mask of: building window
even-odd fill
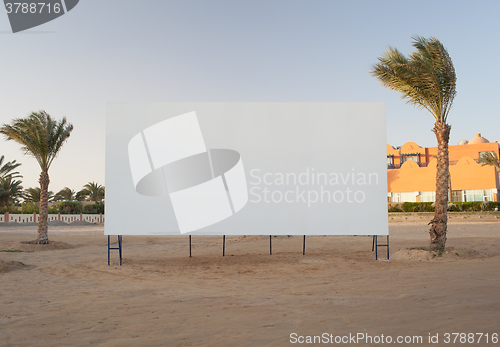
[[[492,200],[491,195],[491,191],[490,189],[488,190],[465,190],[465,201],[469,202],[472,201],[490,201]]]
[[[417,162],[415,163],[420,163],[420,153],[406,153],[400,155],[400,159],[401,163],[403,163],[410,160]]]
[[[399,201],[397,202],[416,202],[416,193],[414,192],[403,192],[399,193],[395,193],[399,195]]]
[[[401,202],[400,199],[400,193],[391,193],[391,202]]]
[[[453,190],[452,192],[451,201],[454,202],[463,202],[464,200],[463,191],[461,190]]]
[[[418,163],[419,161],[418,162],[418,157],[416,156],[405,156],[404,158],[404,162],[409,161],[407,160],[412,160]]]
[[[435,191],[423,191],[419,193],[419,201],[422,202],[435,202]]]
[[[394,160],[394,155],[388,155],[387,158],[387,169],[395,169]]]

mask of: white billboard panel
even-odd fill
[[[109,103],[107,111],[106,140],[106,235],[320,235],[388,235],[387,203],[385,105],[381,103]]]

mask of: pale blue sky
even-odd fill
[[[72,136],[51,168],[51,190],[57,191],[67,186],[78,191],[88,181],[104,182],[104,151],[106,102],[233,101],[386,101],[388,143],[395,146],[414,141],[423,146],[434,146],[433,117],[425,111],[417,109],[401,100],[398,93],[385,89],[367,72],[388,45],[395,46],[406,54],[412,51],[411,36],[437,37],[448,49],[456,68],[458,93],[449,118],[452,129],[450,144],[455,144],[462,139],[472,139],[477,131],[491,141],[497,141],[500,118],[496,99],[499,89],[500,71],[496,68],[500,50],[498,42],[500,2],[496,1],[341,1],[244,1],[80,0],[79,4],[67,14],[51,22],[24,32],[11,34],[6,12],[0,10],[0,30],[2,78],[0,85],[0,124],[7,123],[32,111],[44,109],[56,118],[67,117],[75,126]],[[36,161],[23,156],[18,145],[0,139],[0,155],[23,162],[24,188],[37,186],[39,171]]]

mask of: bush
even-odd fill
[[[53,206],[57,206],[57,211],[62,214],[78,214],[82,212],[82,207],[81,203],[77,202],[69,201],[64,201],[56,205]]]
[[[483,210],[481,208],[482,202],[475,201],[473,202],[457,202],[455,203],[459,209],[459,211],[479,211]]]
[[[9,206],[0,207],[0,214],[4,214],[8,212],[8,213],[13,214],[19,214],[21,213],[14,204],[12,204]]]
[[[449,202],[448,204],[447,211],[453,212],[454,211],[458,211],[458,208],[456,204],[454,203]]]
[[[404,202],[401,207],[403,211],[408,212],[434,212],[434,207],[433,203],[429,202]]]
[[[88,214],[97,214],[104,213],[104,204],[100,202],[97,202],[94,204],[85,205],[83,208],[83,212],[81,213]]]
[[[404,202],[401,207],[404,212],[413,212],[414,204],[415,203],[409,202]]]
[[[486,211],[496,211],[500,210],[500,202],[493,202],[489,201],[491,202],[487,202],[487,204],[485,204],[484,209]],[[497,210],[494,209],[496,208]]]
[[[401,209],[396,205],[392,206],[390,206],[388,210],[388,212],[403,212],[403,210]]]
[[[30,202],[26,202],[28,203],[22,203],[21,206],[21,213],[24,214],[28,214],[39,213],[39,208],[38,204]]]

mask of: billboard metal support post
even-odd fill
[[[192,245],[191,241],[192,235],[189,235],[189,257],[193,256],[192,255]]]
[[[118,250],[119,252],[120,266],[122,266],[122,240],[123,236],[122,235],[118,235],[118,247],[110,247],[110,235],[108,235],[108,267],[110,264],[110,250]]]
[[[387,235],[386,244],[378,244],[378,235],[373,235],[372,247],[372,251],[375,249],[376,260],[378,260],[378,247],[387,247],[387,260],[389,260],[389,235]]]
[[[303,238],[303,255],[305,255],[305,245],[306,235],[304,235]]]
[[[223,256],[225,256],[225,235],[223,235]]]
[[[272,237],[273,236],[269,235],[270,247],[270,255],[272,255]]]

